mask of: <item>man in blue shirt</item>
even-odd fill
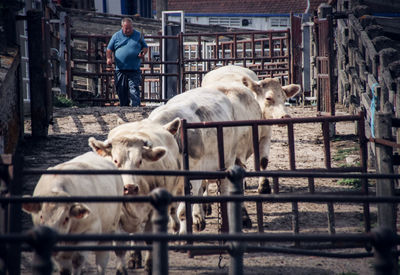
[[[121,29],[112,36],[107,47],[106,55],[107,61],[107,65],[111,66],[113,62],[112,57],[112,53],[114,53],[115,65],[115,77],[114,81],[121,106],[129,106],[129,102],[131,101],[132,106],[140,106],[140,92],[139,87],[141,83],[141,73],[140,68],[141,64],[141,60],[148,51],[148,47],[141,34],[141,33],[133,29],[133,22],[131,18],[123,18],[121,22]]]

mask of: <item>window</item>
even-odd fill
[[[210,17],[209,20],[209,24],[212,25],[219,25],[227,27],[240,27],[241,25],[241,19],[239,18],[220,17],[219,17]]]
[[[271,27],[287,27],[289,22],[289,19],[287,18],[271,18]]]

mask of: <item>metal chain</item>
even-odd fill
[[[222,221],[221,204],[219,203],[217,203],[217,217],[218,229],[218,233],[221,233],[222,229],[221,219]],[[220,179],[217,179],[217,196],[220,196],[221,194],[221,183]],[[221,264],[223,257],[221,252],[219,256],[218,268],[221,269],[222,269],[226,266],[222,266]],[[222,241],[219,241],[220,246],[222,243]]]

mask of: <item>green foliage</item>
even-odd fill
[[[348,186],[350,186],[355,189],[361,189],[361,180],[358,178],[346,178],[338,180],[338,184]]]
[[[338,161],[344,160],[347,156],[353,153],[358,151],[359,149],[355,147],[351,147],[353,148],[343,148],[338,150],[336,154],[333,158],[333,160]]]
[[[71,99],[65,98],[67,97],[60,95],[56,95],[58,96],[54,96],[53,103],[54,106],[57,107],[70,107],[75,106],[75,104]]]

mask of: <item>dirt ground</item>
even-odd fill
[[[30,121],[26,120],[23,146],[25,161],[24,168],[47,168],[68,160],[80,154],[90,150],[87,142],[89,137],[93,136],[99,139],[105,139],[108,132],[117,125],[117,119],[120,118],[125,121],[134,121],[146,117],[154,107],[133,108],[125,107],[92,107],[88,108],[56,108],[54,114],[54,123],[50,126],[48,139],[33,139],[30,135]],[[340,259],[268,253],[251,253],[244,256],[244,274],[251,274],[348,274],[373,274],[373,258],[351,259]],[[324,156],[321,124],[296,124],[294,128],[295,134],[296,168],[324,168]],[[170,274],[227,274],[229,264],[229,254],[222,255],[221,268],[218,267],[219,255],[197,256],[191,259],[186,254],[170,251],[169,256]],[[336,124],[336,136],[331,141],[331,145],[333,166],[353,165],[359,161],[354,123],[342,122]],[[268,233],[292,233],[292,205],[287,203],[263,203],[264,231]],[[300,233],[328,233],[326,204],[299,203]],[[358,233],[363,231],[362,208],[361,204],[334,204],[336,233],[350,232]],[[289,170],[287,132],[286,127],[274,126],[269,166],[270,170]],[[354,185],[339,180],[315,179],[315,192],[325,192],[354,190]],[[309,191],[307,179],[281,179],[279,183],[279,192],[284,193],[293,192],[300,193]],[[294,117],[316,117],[316,107],[289,107],[290,114]],[[216,233],[218,228],[217,205],[212,205],[212,215],[207,217],[205,233]],[[251,229],[245,229],[244,232],[257,232],[256,213],[255,203],[246,203],[253,225]],[[23,274],[30,274],[32,254],[24,253],[22,263]],[[39,177],[25,178],[24,193],[31,194]],[[253,195],[257,194],[257,179],[247,179],[246,194]],[[94,256],[91,256],[90,264],[86,270],[86,274],[95,274]],[[114,274],[113,264],[115,260],[113,252],[108,266],[107,274]],[[24,230],[32,226],[29,216],[24,214]],[[142,274],[144,269],[129,270],[129,274]],[[341,252],[365,252],[365,249],[349,249]],[[372,219],[376,219],[376,208],[371,206]],[[248,170],[252,170],[252,158],[247,161]],[[216,188],[215,184],[211,184],[211,195],[215,194]],[[339,105],[336,114],[346,114]]]

